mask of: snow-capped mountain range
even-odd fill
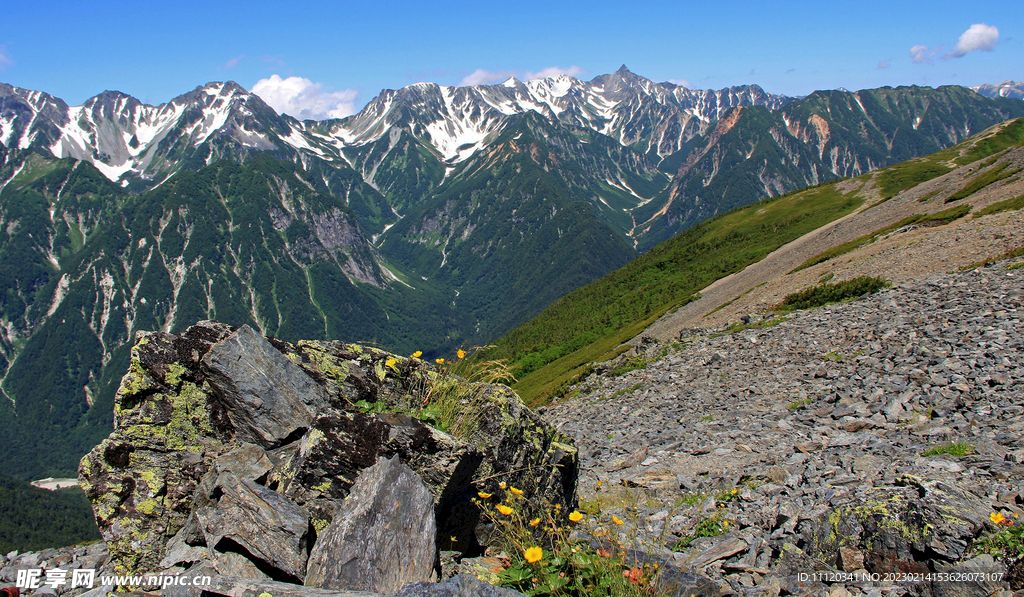
[[[995,85],[988,84],[972,87],[970,88],[985,97],[993,98],[998,97],[1024,99],[1024,82],[1016,82],[1011,80],[1007,80]]]
[[[158,106],[149,106],[121,92],[107,91],[76,107],[46,93],[0,84],[0,143],[11,148],[43,147],[57,157],[69,157],[90,162],[107,177],[126,186],[134,180],[146,187],[167,178],[189,159],[207,163],[225,154],[270,150],[299,156],[303,163],[312,158],[349,161],[345,150],[376,142],[397,127],[406,129],[431,147],[448,165],[463,161],[487,145],[513,116],[533,111],[564,124],[588,128],[617,139],[622,144],[661,157],[672,154],[733,106],[762,105],[774,110],[792,99],[768,93],[755,85],[700,91],[638,77],[624,66],[616,72],[585,81],[566,76],[522,82],[512,78],[498,85],[459,87],[422,83],[382,92],[359,113],[343,120],[301,121],[277,113],[258,97],[232,82],[208,84]]]

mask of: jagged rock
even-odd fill
[[[209,386],[201,369],[201,359],[213,344],[229,336],[232,331],[227,326],[210,322],[193,326],[180,336],[163,333],[139,333],[131,353],[131,367],[122,380],[115,399],[115,431],[82,459],[79,469],[79,483],[91,501],[98,526],[107,545],[116,571],[123,573],[139,573],[157,570],[167,538],[174,535],[191,512],[193,492],[215,455],[224,450],[223,438],[231,427],[223,413],[208,401]]]
[[[217,479],[213,487],[216,505],[196,509],[195,513],[207,546],[221,552],[237,551],[240,547],[248,557],[259,561],[301,582],[305,575],[309,538],[309,513],[278,493],[247,480],[241,480],[229,473],[222,473]]]
[[[270,449],[290,442],[307,429],[314,413],[326,406],[326,398],[315,381],[248,326],[242,326],[231,336],[213,346],[203,358],[203,364],[216,397],[221,401],[239,439]]]
[[[484,455],[479,450],[410,416],[384,413],[369,416],[358,413],[319,416],[314,420],[309,430],[298,443],[298,448],[289,463],[269,475],[270,483],[280,481],[278,489],[291,498],[309,507],[316,527],[326,526],[334,518],[336,501],[347,495],[356,476],[376,462],[379,457],[398,457],[416,471],[433,495],[442,525],[439,535],[450,539],[445,546],[468,548],[472,543],[476,521],[467,522],[451,515],[457,506],[470,503],[467,496],[475,495],[472,483],[473,474],[479,467]]]
[[[933,597],[988,597],[1001,594],[1010,595],[1004,580],[1005,566],[993,560],[992,556],[988,554],[983,554],[950,568],[947,573],[960,576],[956,581],[936,582],[931,583],[931,590]]]
[[[523,597],[522,593],[507,588],[497,587],[482,581],[469,574],[459,574],[446,581],[439,583],[420,582],[407,584],[392,597]]]
[[[81,461],[79,479],[90,499],[116,571],[139,573],[209,561],[228,548],[216,545],[225,537],[211,527],[219,498],[211,484],[229,472],[253,495],[265,491],[278,494],[309,514],[308,524],[320,532],[333,521],[356,476],[380,457],[398,457],[420,475],[429,490],[446,548],[464,551],[480,548],[481,514],[472,499],[478,491],[496,491],[502,481],[520,488],[538,511],[550,504],[574,507],[578,454],[569,440],[531,412],[509,388],[497,385],[473,384],[440,374],[424,361],[339,342],[300,342],[295,345],[261,338],[246,327],[235,329],[213,322],[201,322],[180,335],[140,332],[131,354],[131,365],[115,397],[115,432]],[[455,392],[467,415],[457,423],[458,438],[410,416],[443,392]],[[361,400],[380,405],[387,412],[363,413],[355,404]],[[273,564],[299,579],[297,562]],[[247,547],[250,560],[269,561]],[[300,513],[292,525],[298,533]]]
[[[716,561],[726,558],[746,549],[749,547],[747,542],[737,538],[727,538],[718,542],[712,547],[703,551],[694,554],[689,558],[683,560],[682,567],[698,570]]]
[[[984,528],[988,506],[983,498],[939,481],[923,481],[906,476],[894,487],[879,488],[863,500],[854,500],[827,513],[806,533],[809,553],[823,562],[840,565],[840,547],[854,547],[863,553],[864,568],[873,573],[902,572],[924,573],[934,571],[936,562],[955,562],[965,555],[969,543]]]
[[[332,589],[360,590],[390,593],[410,582],[434,580],[436,558],[436,526],[433,507],[434,499],[429,490],[415,473],[396,458],[381,459],[360,474],[344,504],[344,510],[319,536],[310,554],[305,580],[307,586]]]

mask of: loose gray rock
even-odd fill
[[[216,506],[203,508],[196,513],[207,546],[221,552],[235,551],[241,546],[248,556],[266,564],[301,582],[305,576],[309,523],[309,515],[307,511],[291,502],[278,493],[246,480],[240,480],[231,473],[220,474],[214,487],[218,497]]]
[[[433,496],[420,478],[397,458],[379,459],[376,464],[360,473],[344,505],[344,509],[319,536],[309,558],[305,581],[306,586],[335,589],[393,592],[410,582],[434,580],[437,555]]]
[[[239,439],[270,449],[284,444],[297,433],[301,434],[310,424],[313,412],[327,401],[314,380],[283,355],[265,339],[247,326],[242,326],[232,335],[213,346],[202,360],[216,395],[222,402]]]
[[[419,582],[407,584],[391,597],[523,597],[523,594],[517,591],[488,584],[469,574],[460,574],[440,583]]]

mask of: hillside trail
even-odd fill
[[[970,215],[945,226],[917,228],[892,233],[872,243],[830,260],[796,272],[792,270],[821,252],[871,233],[918,213],[933,213],[964,204],[971,204],[975,212],[987,205],[1024,194],[1024,177],[1019,176],[990,185],[965,199],[949,204],[943,202],[983,167],[975,162],[904,191],[886,201],[882,201],[873,177],[865,183],[854,179],[838,183],[843,193],[856,192],[865,198],[864,204],[852,213],[802,236],[779,248],[760,261],[717,281],[700,291],[699,299],[661,317],[628,343],[636,345],[643,336],[663,341],[674,340],[685,329],[719,327],[748,314],[769,311],[789,294],[814,285],[831,272],[830,282],[836,282],[864,275],[880,277],[899,284],[958,269],[1005,252],[1016,239],[1024,238],[1024,221],[1019,210],[974,219]],[[1016,168],[1024,167],[1024,148],[1017,148],[1002,158]]]

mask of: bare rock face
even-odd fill
[[[270,449],[288,443],[296,433],[303,433],[312,419],[312,413],[326,405],[326,400],[317,384],[296,365],[287,359],[266,340],[247,326],[242,326],[234,334],[213,346],[203,359],[203,365],[212,386],[236,432],[238,439]]]
[[[309,559],[305,582],[307,586],[331,589],[363,590],[390,594],[410,582],[434,580],[437,557],[433,497],[421,478],[396,458],[380,458],[377,463],[361,473],[343,506],[344,512],[336,517],[318,538]]]
[[[274,491],[248,480],[240,480],[229,472],[219,476],[214,485],[215,504],[195,511],[206,545],[222,552],[242,551],[252,560],[273,568],[300,581],[305,575],[308,542],[310,542],[308,512]]]
[[[310,584],[307,568],[309,553],[324,553],[330,543],[321,545],[335,521],[351,520],[358,481],[383,458],[404,472],[361,498],[369,503],[418,505],[422,526],[413,525],[416,515],[405,519],[417,539],[393,535],[394,544],[418,545],[432,553],[429,565],[415,564],[417,579],[428,579],[435,566],[437,536],[457,551],[478,550],[488,540],[480,512],[472,498],[505,482],[523,490],[538,510],[554,504],[574,508],[578,458],[572,443],[526,408],[515,393],[503,386],[468,383],[443,375],[423,360],[340,342],[300,342],[295,345],[263,338],[247,327],[233,328],[213,322],[200,322],[182,334],[140,333],[115,401],[115,431],[80,462],[79,481],[90,499],[114,569],[124,573],[211,570],[221,575]],[[469,415],[447,432],[431,419],[420,420],[421,409],[438,395],[437,384],[457,388]],[[415,502],[402,502],[397,488],[415,486]],[[406,552],[387,560],[400,571],[408,567]],[[388,572],[373,582],[398,582],[401,572]],[[424,534],[434,534],[434,543],[420,542]],[[321,574],[325,560],[317,560],[316,574]]]

